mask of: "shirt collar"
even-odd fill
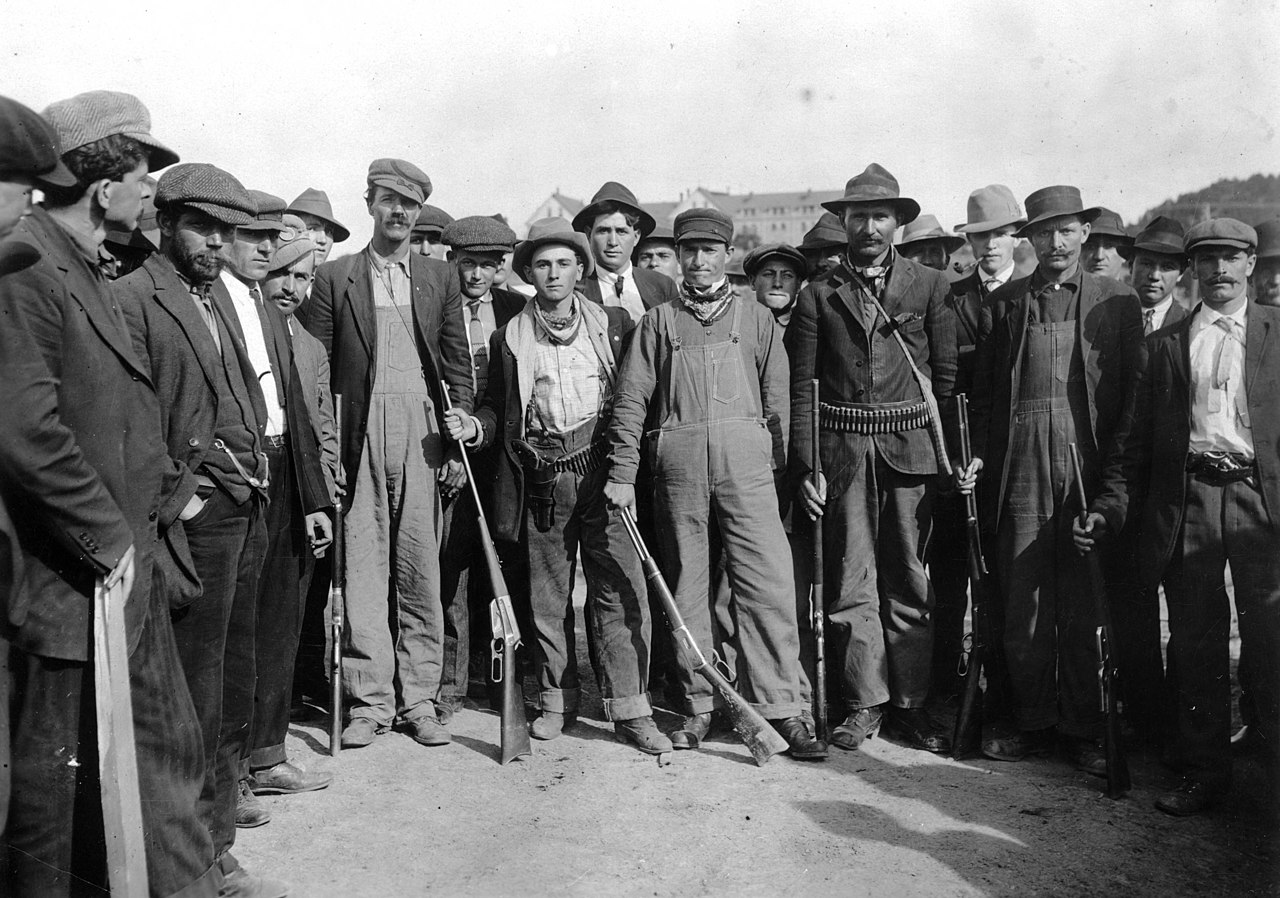
[[[623,269],[615,273],[607,270],[602,266],[597,265],[596,270],[596,276],[602,283],[612,284],[616,281],[618,277],[630,277],[632,272],[632,264],[628,261]]]
[[[1247,319],[1247,311],[1249,303],[1245,301],[1236,312],[1227,315],[1217,312],[1204,302],[1200,303],[1197,317],[1207,326],[1215,326],[1216,320],[1224,318],[1230,320],[1241,328],[1245,327]]]
[[[1174,295],[1171,293],[1164,299],[1152,306],[1143,306],[1142,309],[1144,315],[1148,312],[1153,312],[1158,315],[1165,315],[1174,301]]]
[[[382,273],[389,265],[394,263],[407,273],[409,269],[409,252],[411,248],[407,245],[401,250],[398,258],[394,256],[382,256],[374,250],[371,242],[367,247],[370,262],[378,273]]]
[[[1068,288],[1077,293],[1081,290],[1083,267],[1078,260],[1074,270],[1069,278],[1059,284],[1060,287]],[[1032,275],[1031,286],[1033,293],[1050,286],[1050,282],[1038,265]]]
[[[704,290],[700,290],[685,282],[685,286],[692,292],[704,295],[710,295],[720,290],[727,280],[727,276],[724,276]]]
[[[477,302],[483,304],[493,302],[492,291],[488,291],[481,297],[477,298],[463,297],[464,301],[464,305],[470,305]]]
[[[1011,260],[1006,266],[994,274],[988,275],[979,268],[977,270],[979,281],[985,286],[989,281],[996,280],[996,286],[1002,286],[1010,280],[1015,268],[1015,262]]]
[[[246,284],[225,268],[221,274],[221,280],[234,300],[239,299],[242,303],[251,301],[251,290],[257,288],[257,284]]]

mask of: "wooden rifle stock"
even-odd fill
[[[813,712],[817,738],[825,741],[828,735],[827,692],[827,678],[825,644],[824,551],[822,518],[812,521],[812,540],[811,623],[815,645],[815,676],[813,702]],[[820,381],[816,378],[811,381],[811,471],[816,485],[821,475],[820,432],[819,409]]]
[[[458,444],[478,517],[478,529],[490,576],[493,598],[489,605],[492,631],[491,680],[501,687],[500,717],[501,727],[501,764],[505,765],[514,759],[531,756],[532,752],[515,655],[521,636],[501,567],[491,535],[466,447],[459,440]],[[441,387],[446,409],[453,409],[447,383],[442,380]]]
[[[965,495],[966,517],[966,554],[970,584],[971,626],[967,656],[962,652],[964,688],[953,734],[951,757],[957,759],[980,749],[981,739],[983,693],[980,682],[983,671],[989,667],[989,628],[987,620],[985,581],[988,571],[982,552],[977,507],[976,492]],[[959,459],[963,469],[967,469],[972,459],[967,397],[962,393],[955,396],[959,434]]]
[[[345,593],[346,577],[343,496],[339,496],[334,505],[330,592],[331,640],[330,674],[331,690],[330,756],[338,756],[341,750],[342,706],[342,644],[345,614]],[[335,435],[338,445],[342,447],[342,395],[333,395]]]
[[[1105,716],[1104,747],[1107,765],[1107,779],[1106,794],[1113,799],[1121,798],[1131,787],[1131,778],[1123,745],[1116,690],[1119,673],[1111,651],[1113,638],[1106,585],[1097,548],[1084,556],[1094,601],[1096,622],[1095,641],[1100,709]],[[1085,491],[1081,461],[1076,443],[1069,446],[1076,498],[1080,506],[1079,521],[1083,527],[1088,521],[1088,503]]]
[[[687,662],[702,676],[721,698],[732,727],[745,744],[758,766],[763,766],[773,755],[787,750],[787,743],[760,714],[735,691],[724,676],[708,661],[694,641],[679,611],[672,594],[641,536],[636,521],[629,508],[623,508],[620,515],[640,559],[646,578],[659,596],[669,624],[677,641],[685,653]]]

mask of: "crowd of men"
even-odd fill
[[[572,591],[581,559],[590,667],[619,741],[648,754],[697,749],[717,724],[715,695],[663,628],[622,516],[636,514],[695,642],[736,674],[736,687],[784,739],[793,758],[817,762],[884,732],[913,749],[947,753],[953,745],[930,709],[960,693],[969,593],[965,505],[974,492],[993,583],[981,753],[1008,763],[1055,752],[1090,775],[1107,775],[1097,690],[1091,552],[1101,555],[1114,611],[1126,726],[1182,777],[1156,804],[1171,815],[1198,814],[1227,795],[1232,769],[1229,567],[1238,615],[1247,740],[1274,768],[1280,737],[1280,415],[1280,222],[1152,220],[1136,235],[1072,186],[1047,186],[1019,199],[1000,183],[974,190],[953,236],[875,162],[853,178],[799,245],[759,244],[739,260],[732,220],[714,208],[689,208],[665,228],[619,182],[607,182],[573,220],[541,219],[520,240],[500,216],[452,217],[430,204],[431,178],[406,159],[374,159],[363,187],[374,236],[359,252],[328,258],[350,235],[319,188],[288,202],[206,162],[186,162],[152,135],[148,109],[130,94],[94,90],[34,110],[0,97],[0,649],[8,668],[0,680],[0,892],[55,896],[106,883],[95,689],[95,594],[122,593],[148,881],[152,895],[287,895],[286,884],[241,868],[231,851],[237,830],[270,820],[257,795],[322,790],[333,778],[289,759],[284,742],[297,698],[324,694],[324,617],[336,510],[345,536],[342,748],[365,747],[394,727],[426,747],[450,744],[450,718],[484,690],[486,574],[479,514],[465,477],[464,450],[522,620],[537,712],[529,734],[550,741],[573,729],[583,708]],[[814,540],[822,545],[831,733],[815,732],[815,647],[810,607]],[[654,723],[655,701],[683,713],[669,734]],[[968,397],[971,453],[963,452],[958,396]],[[1187,308],[1177,292],[1188,270],[1200,299]],[[955,272],[950,259],[967,243],[975,265]],[[1078,503],[1072,452],[1079,451],[1086,508]],[[1025,239],[1035,256],[1019,274],[1014,254]],[[1160,594],[1168,606],[1169,645],[1161,645]]]

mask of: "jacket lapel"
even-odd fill
[[[869,332],[867,318],[868,312],[867,305],[860,294],[860,288],[854,284],[847,272],[841,270],[839,274],[840,282],[835,291],[835,297],[846,307],[861,330],[865,333]]]
[[[228,347],[225,341],[222,348],[224,359],[230,349],[234,361],[239,365],[242,377],[248,390],[259,428],[265,427],[268,416],[264,394],[259,383],[257,373],[249,359],[243,336],[233,304],[224,284],[220,280],[214,282],[210,294],[215,311],[222,321],[230,336],[232,345]]]
[[[176,321],[194,350],[194,354],[209,385],[216,392],[216,366],[218,362],[218,349],[202,316],[190,294],[171,265],[157,254],[152,256],[144,265],[153,280],[155,301]]]
[[[1246,395],[1252,394],[1263,361],[1272,339],[1273,316],[1268,308],[1252,303],[1247,320],[1245,354],[1245,383]]]
[[[603,296],[598,278],[592,275],[584,280],[582,292],[588,299],[597,304],[603,304]]]
[[[346,289],[346,301],[351,309],[357,333],[370,359],[374,358],[374,337],[376,333],[376,325],[370,280],[371,274],[371,267],[365,250],[353,257],[348,269],[348,275]]]
[[[882,304],[887,315],[895,317],[901,309],[903,297],[907,295],[916,278],[916,274],[913,267],[908,260],[899,257],[895,262],[886,282]]]

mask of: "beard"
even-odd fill
[[[194,250],[185,245],[182,241],[175,240],[172,244],[170,257],[177,271],[192,284],[205,284],[216,280],[220,274],[223,266],[223,260],[217,253],[208,249]]]

